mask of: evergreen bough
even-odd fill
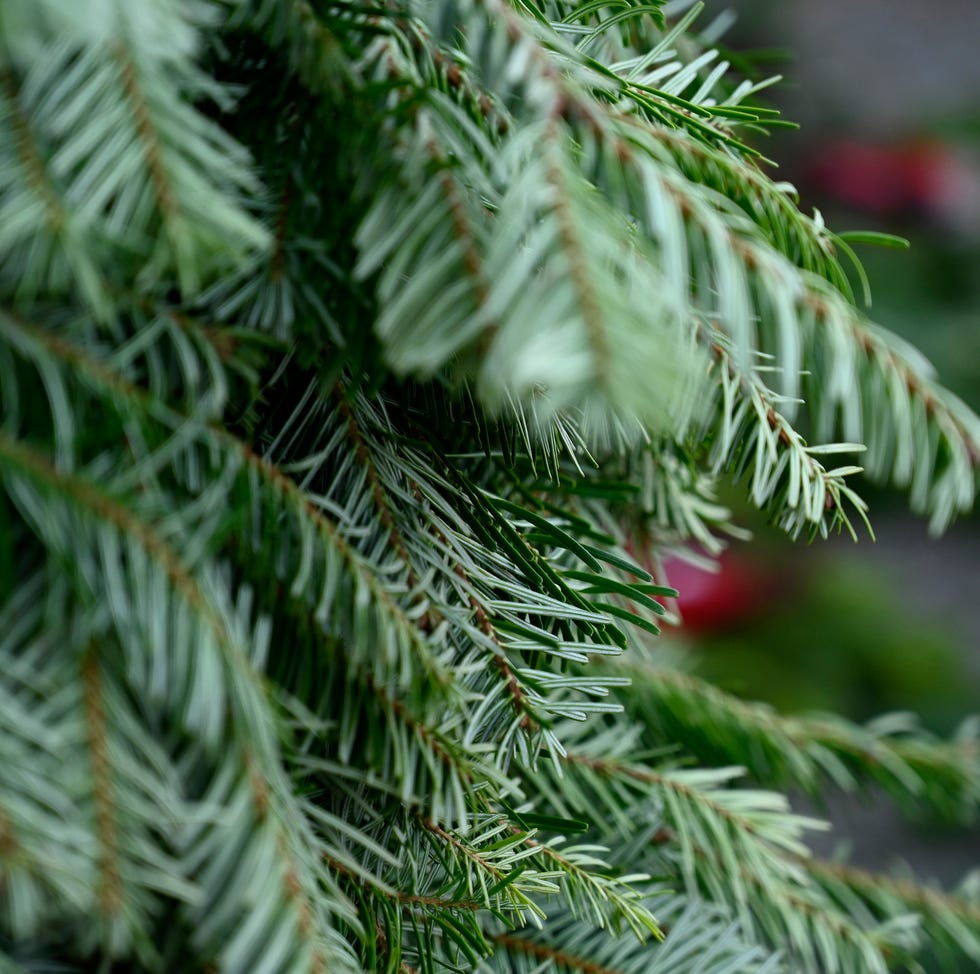
[[[714,553],[734,527],[713,493],[719,478],[742,480],[752,500],[792,535],[824,535],[865,519],[850,453],[873,479],[903,485],[937,531],[973,503],[980,444],[978,418],[939,385],[916,351],[864,317],[849,285],[853,241],[798,211],[792,187],[770,179],[757,134],[783,122],[753,99],[761,83],[737,80],[689,3],[324,2],[309,0],[3,0],[0,26],[0,966],[5,971],[447,972],[576,971],[588,974],[881,974],[938,962],[980,964],[977,880],[955,893],[814,860],[806,845],[814,821],[793,813],[779,789],[880,788],[915,813],[975,824],[980,798],[976,734],[938,741],[901,716],[862,726],[828,718],[789,718],[728,696],[680,670],[653,636],[670,595],[656,558],[692,541]]]

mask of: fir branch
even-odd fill
[[[370,673],[365,673],[350,662],[340,641],[329,639],[316,628],[310,629],[301,618],[289,634],[290,642],[310,660],[311,675],[282,681],[316,714],[335,728],[327,731],[318,728],[318,742],[310,741],[295,762],[296,769],[309,776],[328,793],[336,786],[332,766],[315,756],[320,749],[337,750],[339,758],[350,768],[369,769],[378,780],[387,782],[391,796],[431,817],[456,825],[463,826],[474,809],[485,809],[487,785],[504,790],[509,787],[499,767],[478,750],[460,743],[454,731],[458,722],[469,717],[459,702],[448,710],[444,702],[432,697],[419,713]],[[296,611],[295,607],[279,611],[286,619]]]
[[[633,714],[654,728],[658,738],[680,742],[703,761],[743,764],[756,779],[784,787],[798,786],[815,795],[821,794],[828,782],[851,792],[865,782],[878,784],[911,814],[921,816],[925,810],[945,820],[973,823],[980,809],[980,763],[975,739],[946,742],[933,740],[907,719],[883,720],[862,728],[839,719],[782,716],[764,704],[742,701],[693,676],[674,669],[625,658],[611,665],[632,677],[633,691],[643,703]]]
[[[584,974],[621,974],[621,972],[575,955],[567,951],[510,934],[498,933],[490,936],[493,941],[507,950],[523,953],[539,961],[546,961],[561,968],[580,971]]]
[[[85,752],[77,747],[79,730],[85,731],[84,712],[77,663],[51,651],[50,640],[40,631],[43,614],[43,579],[36,574],[0,602],[0,657],[3,663],[0,684],[0,836],[0,871],[7,904],[19,903],[21,909],[6,916],[6,937],[25,944],[39,937],[61,910],[75,906],[97,911],[98,845],[89,830],[96,817],[75,815],[80,806],[90,805],[92,790],[88,778],[78,790],[53,787],[56,773],[68,767],[85,767]],[[66,763],[66,751],[70,749],[79,761]]]
[[[650,878],[643,874],[616,875],[608,873],[608,864],[601,859],[596,858],[596,853],[608,851],[596,846],[576,846],[556,848],[557,843],[545,844],[531,838],[524,838],[524,843],[531,849],[540,850],[540,854],[568,877],[563,894],[575,916],[587,916],[600,927],[609,927],[616,931],[620,920],[625,921],[638,940],[644,941],[651,936],[656,939],[662,939],[663,935],[655,917],[645,904],[646,893],[641,884]]]
[[[451,681],[412,620],[406,616],[393,597],[345,539],[336,524],[280,469],[228,432],[210,425],[195,425],[193,419],[164,404],[70,342],[7,317],[6,322],[17,328],[62,361],[79,369],[93,382],[112,394],[129,412],[143,413],[181,432],[185,445],[217,446],[241,468],[244,474],[255,473],[267,490],[282,498],[298,520],[300,531],[309,530],[322,539],[327,552],[335,552],[358,585],[362,585],[371,593],[379,612],[390,616],[393,628],[427,665],[429,687],[449,686]],[[251,544],[251,524],[244,540]]]
[[[725,345],[716,339],[709,342],[714,364],[713,370],[719,385],[702,439],[711,443],[711,463],[716,477],[723,469],[734,470],[738,476],[751,471],[751,498],[757,506],[771,510],[781,526],[794,538],[805,528],[825,536],[835,527],[845,527],[856,541],[856,536],[843,503],[849,502],[870,532],[865,503],[845,481],[845,477],[860,472],[861,468],[849,465],[828,471],[815,453],[848,452],[864,448],[857,444],[840,444],[811,451],[803,438],[780,412],[783,399],[767,388],[755,370],[741,369]]]
[[[118,862],[119,854],[117,832],[118,826],[106,737],[106,721],[100,683],[99,665],[94,653],[90,650],[82,662],[85,708],[88,726],[88,741],[92,764],[97,830],[101,848],[100,861],[101,879],[98,900],[100,910],[110,923],[120,910],[123,894]]]
[[[336,970],[353,973],[358,967],[350,944],[339,930],[359,931],[356,913],[323,864],[324,839],[313,831],[314,816],[286,789],[281,767],[267,754],[240,748],[236,762],[213,772],[201,802],[223,810],[217,821],[188,822],[185,829],[183,855],[198,866],[201,894],[184,910],[187,923],[204,944],[212,945],[210,960],[233,967],[276,958],[290,970],[309,972]],[[247,841],[249,854],[230,860],[220,854],[228,841]]]
[[[856,920],[819,895],[803,868],[807,853],[801,839],[802,828],[821,824],[789,813],[785,798],[771,794],[721,789],[733,775],[732,769],[659,772],[616,760],[569,752],[569,766],[588,773],[583,779],[593,800],[621,807],[621,799],[591,780],[591,776],[635,783],[634,790],[658,796],[670,831],[660,833],[660,840],[678,844],[682,872],[688,891],[705,890],[714,900],[733,894],[737,913],[748,930],[755,928],[771,944],[786,943],[808,971],[835,964],[848,973],[887,972],[886,958],[910,946],[908,930],[864,929]]]
[[[76,283],[80,294],[101,317],[107,316],[109,305],[103,276],[95,261],[99,253],[99,242],[85,222],[68,204],[63,186],[58,185],[31,125],[31,121],[20,102],[20,86],[11,67],[0,63],[0,157],[4,160],[3,175],[0,179],[0,225],[4,229],[0,241],[3,257],[0,261],[6,291],[27,300],[44,291],[62,292],[70,281]],[[40,268],[30,260],[26,246],[43,246],[50,256]],[[43,215],[43,222],[34,217],[29,224],[14,218],[16,214],[35,210],[32,200],[38,203]],[[23,181],[16,179],[19,171]]]
[[[430,693],[435,689],[450,693],[454,683],[444,662],[390,593],[325,513],[295,482],[270,461],[256,453],[248,444],[229,437],[226,444],[241,455],[247,469],[254,471],[267,490],[285,502],[296,521],[304,545],[312,543],[303,533],[310,530],[324,544],[317,553],[305,556],[325,558],[324,573],[318,580],[324,591],[310,593],[310,598],[319,601],[315,612],[335,612],[340,606],[330,597],[334,584],[331,561],[336,557],[349,573],[355,589],[369,592],[375,609],[390,628],[385,629],[396,637],[386,643],[383,658],[392,673],[403,688],[408,674],[401,664],[401,652],[411,652],[423,668],[425,683]],[[339,615],[338,631],[341,635],[356,621],[351,614],[345,619]],[[368,648],[355,638],[349,645],[363,654]],[[352,654],[351,661],[360,666],[365,661]],[[299,575],[291,581],[294,588],[303,575]]]
[[[178,244],[180,234],[179,225],[179,211],[169,176],[165,171],[162,149],[138,75],[136,67],[124,48],[119,47],[114,53],[119,62],[123,90],[130,104],[137,136],[140,142],[148,175],[164,225],[164,231],[171,239],[171,244]]]
[[[601,387],[607,387],[611,381],[610,345],[606,335],[599,301],[589,274],[590,269],[582,243],[578,238],[579,226],[568,204],[573,195],[570,186],[565,185],[565,177],[557,160],[552,160],[548,172],[548,179],[555,188],[555,209],[561,242],[568,256],[570,278],[576,291],[588,338],[587,343],[595,362],[594,369],[595,379]],[[545,134],[548,141],[558,145],[563,141],[552,122]]]
[[[346,393],[342,386],[333,391],[341,417],[346,424],[356,457],[364,469],[370,486],[372,498],[379,514],[382,527],[387,533],[393,549],[407,569],[410,589],[415,593],[416,605],[421,612],[419,626],[426,632],[432,632],[442,619],[436,615],[423,594],[421,582],[394,514],[396,503],[389,495],[373,460],[353,410],[346,400]]]
[[[496,223],[487,249],[487,276],[496,284],[486,311],[500,322],[474,385],[482,401],[496,412],[514,402],[534,402],[533,415],[546,422],[573,408],[592,422],[611,415],[639,418],[653,432],[684,421],[700,382],[700,358],[687,336],[683,307],[664,284],[660,264],[629,227],[627,218],[608,207],[565,152],[570,129],[552,119],[526,131],[501,149],[502,162],[512,173],[509,189],[499,205],[519,219]],[[536,320],[536,330],[529,336],[522,322]],[[545,344],[550,348],[549,358],[539,354]]]
[[[434,97],[432,104],[416,109],[413,128],[404,133],[399,155],[405,160],[394,182],[385,185],[362,220],[356,238],[360,253],[355,275],[363,281],[378,273],[376,292],[381,306],[376,328],[385,344],[388,362],[399,373],[411,372],[426,377],[438,373],[458,350],[474,340],[485,341],[481,334],[494,323],[485,317],[488,279],[484,256],[491,211],[500,195],[486,173],[492,163],[490,143],[453,105]],[[460,127],[472,142],[460,140]],[[435,180],[429,176],[432,168],[439,174]]]
[[[875,477],[907,482],[911,468],[891,447],[912,402],[924,408],[927,434],[902,431],[901,440],[919,450],[913,504],[931,512],[936,530],[973,502],[978,436],[959,406],[929,389],[922,372],[889,341],[887,368],[878,331],[867,325],[828,280],[840,285],[843,274],[830,252],[834,241],[821,235],[820,227],[799,218],[796,236],[773,240],[760,230],[758,216],[679,173],[676,159],[657,139],[658,129],[621,113],[599,110],[594,87],[583,79],[591,69],[567,50],[559,71],[550,60],[561,47],[556,35],[545,37],[542,27],[503,11],[500,30],[521,37],[526,56],[521,77],[523,83],[536,79],[536,97],[524,101],[531,115],[524,130],[536,132],[541,157],[548,154],[547,119],[562,118],[587,148],[586,157],[595,160],[592,179],[615,205],[643,223],[646,234],[663,249],[662,265],[671,269],[660,295],[670,294],[682,318],[688,308],[718,318],[719,326],[732,336],[736,360],[744,366],[754,348],[776,351],[785,405],[796,399],[802,347],[817,357],[830,354],[830,367],[837,373],[850,368],[874,345],[858,385],[867,396],[898,360],[914,379],[903,386],[888,385],[891,414],[877,414],[877,452],[869,455],[869,470]],[[850,441],[860,441],[863,429],[855,411],[854,382],[819,389],[812,406],[821,438],[833,441],[837,428],[835,410],[844,410],[844,431]],[[652,422],[664,412],[622,398],[634,383],[617,380],[615,404]],[[486,86],[508,87],[507,61],[482,58]],[[516,362],[499,354],[503,339],[499,333],[488,360],[495,375],[515,376]],[[511,164],[514,173],[540,191],[546,180],[540,175],[529,177],[536,161],[534,152]],[[557,375],[538,375],[509,390],[519,401],[536,384],[554,394]],[[705,256],[691,290],[685,268],[689,249]],[[502,197],[504,210],[535,211],[535,202]],[[492,405],[508,398],[485,384],[478,391]],[[490,280],[506,277],[509,267],[491,264]],[[802,240],[807,240],[803,270],[792,263],[800,257]],[[505,321],[519,309],[496,310],[495,317]],[[938,466],[929,438],[940,439]],[[560,395],[551,408],[560,412],[567,402]],[[810,519],[817,521],[817,504],[810,506]],[[514,237],[509,237],[507,251],[513,255]],[[589,250],[597,251],[594,228]],[[768,202],[782,212],[787,205]],[[622,347],[625,336],[609,346]]]
[[[736,970],[745,974],[775,974],[783,969],[778,957],[746,941],[737,924],[732,924],[708,903],[695,899],[690,900],[657,890],[658,914],[663,914],[666,937],[663,941],[650,940],[640,943],[629,938],[610,938],[605,930],[587,927],[566,911],[550,918],[542,931],[518,935],[510,931],[493,930],[489,938],[504,948],[478,968],[481,974],[487,971],[537,970],[543,962],[549,970],[612,971],[622,974],[716,974]],[[528,964],[519,963],[525,957]]]
[[[226,702],[253,715],[261,692],[261,682],[244,648],[230,632],[214,601],[174,550],[155,529],[124,503],[84,475],[59,471],[41,452],[0,430],[0,468],[8,477],[19,474],[36,483],[99,524],[105,524],[138,547],[162,574],[180,602],[208,636],[207,642],[214,647],[230,670],[243,678],[237,688],[242,695],[235,694]],[[187,719],[215,743],[220,732],[223,694],[215,699],[221,684],[209,686],[210,708],[195,707]],[[51,538],[54,525],[37,524],[36,528]],[[129,622],[123,617],[118,624]]]
[[[504,643],[497,628],[505,629],[504,616],[517,619],[527,612],[540,615],[542,622],[572,620],[579,624],[602,621],[599,615],[571,608],[565,600],[548,599],[531,591],[517,569],[487,552],[446,500],[461,501],[448,478],[461,485],[466,481],[447,458],[423,454],[411,446],[396,451],[386,444],[386,435],[398,434],[383,409],[371,408],[361,397],[348,408],[347,429],[354,438],[354,454],[362,463],[384,531],[397,530],[411,587],[421,593],[424,586],[429,623],[448,629],[447,638],[459,646],[460,659],[469,656],[468,646],[478,644],[488,650],[500,684],[518,719],[504,730],[495,714],[496,707],[480,706],[469,719],[475,720],[478,712],[484,727],[471,723],[466,738],[477,741],[496,740],[500,747],[498,762],[503,767],[512,746],[527,756],[540,745],[537,734],[551,747],[561,748],[547,730],[547,712],[558,703],[542,695],[540,683],[533,689],[509,661],[509,642]],[[504,516],[494,511],[478,493],[469,488],[466,495],[478,504],[484,523],[495,535],[507,530],[520,545],[521,541]],[[515,593],[525,605],[507,605],[500,599],[499,589]],[[528,556],[539,560],[534,573],[540,577],[546,566],[528,545]],[[493,683],[492,671],[480,677],[479,692],[486,695],[486,679]],[[405,508],[406,488],[421,505]],[[472,622],[459,616],[462,605],[471,612]],[[441,590],[435,581],[444,577],[447,586]],[[334,488],[339,489],[344,479],[337,477]],[[349,421],[358,415],[356,428]],[[400,498],[397,511],[392,498]],[[418,534],[420,520],[425,535]],[[470,576],[479,574],[479,584]],[[558,581],[554,571],[547,574]]]
[[[514,711],[518,715],[520,728],[529,736],[528,746],[532,746],[533,737],[541,728],[532,708],[528,701],[528,696],[515,676],[507,659],[507,654],[491,622],[486,609],[476,595],[476,588],[461,561],[457,561],[453,570],[465,587],[465,596],[479,630],[494,649],[493,663],[501,681],[505,687]],[[453,547],[449,539],[433,520],[428,528],[440,544],[448,551]],[[426,503],[418,482],[412,482],[410,486],[415,498],[421,505]]]
[[[681,171],[692,180],[705,183],[740,206],[764,232],[772,245],[802,269],[820,275],[853,302],[849,280],[837,256],[835,237],[824,224],[801,213],[796,204],[794,187],[784,183],[774,183],[755,166],[742,159],[736,154],[718,149],[677,128],[649,127],[645,130],[666,146]]]
[[[102,364],[89,358],[72,345],[43,331],[31,330],[27,324],[10,321],[11,325],[21,328],[35,340],[39,341],[59,359],[81,369],[92,380],[118,397],[128,412],[138,408],[161,416],[167,423],[205,444],[220,445],[243,458],[246,469],[250,466],[261,471],[264,479],[291,498],[299,499],[301,494],[288,477],[268,462],[254,454],[227,433],[213,427],[199,428],[194,435],[187,418],[162,408],[160,404]],[[525,733],[541,722],[535,707],[547,705],[538,693],[533,694],[537,704],[533,704],[506,661],[506,653],[473,586],[468,585],[465,596],[484,634],[494,649],[497,669],[520,717],[520,727]],[[368,464],[368,474],[375,500],[381,511],[382,522],[391,530],[395,525],[391,504],[385,500],[380,475],[371,465],[367,447],[359,428],[350,433],[355,437],[355,455]],[[330,541],[345,552],[353,567],[357,566],[356,556],[347,548],[347,544],[331,527],[322,510],[305,500],[303,509]],[[419,650],[428,653],[417,635],[413,636],[419,623],[405,621],[403,629]],[[420,597],[419,578],[415,573],[407,551],[403,550],[403,560],[408,559],[409,577],[416,580],[409,585]],[[452,571],[455,577],[466,580],[464,560],[456,559]],[[432,629],[441,617],[434,614],[427,625],[427,611],[420,617],[423,631]],[[433,523],[429,527],[448,545],[445,533]],[[374,584],[373,576],[366,573],[362,576],[369,585]],[[445,683],[445,678],[435,673],[436,680]],[[349,428],[354,416],[351,412],[347,419]],[[552,745],[560,750],[560,744],[552,740]],[[559,591],[569,591],[566,586],[559,586]]]
[[[843,863],[809,860],[807,866],[808,870],[818,878],[823,878],[830,882],[836,879],[875,899],[874,894],[878,891],[885,895],[894,895],[910,907],[938,917],[946,913],[960,918],[966,923],[980,929],[980,906],[953,894],[908,880],[871,872]]]
[[[918,954],[936,958],[953,968],[964,958],[980,964],[980,905],[966,901],[962,897],[908,880],[868,872],[846,864],[814,861],[809,864],[809,872],[834,899],[851,912],[855,911],[854,896],[881,923],[902,912],[910,912],[919,916],[922,927],[922,946]]]
[[[509,824],[490,814],[474,822],[474,834],[465,839],[442,828],[438,823],[422,818],[417,819],[423,828],[437,840],[440,847],[439,856],[447,875],[458,877],[454,887],[471,896],[478,895],[487,909],[501,908],[514,912],[521,918],[527,916],[543,918],[545,914],[538,898],[557,894],[560,888],[553,871],[540,870],[524,862],[538,851],[526,845],[523,832],[497,842],[502,833],[509,831]],[[460,864],[467,866],[461,875],[456,867]]]
[[[127,6],[114,18],[87,17],[50,5],[26,13],[30,46],[11,52],[15,65],[26,59],[31,66],[30,85],[23,89],[22,110],[30,127],[49,149],[50,182],[69,210],[77,212],[84,235],[62,236],[59,256],[81,267],[77,251],[88,239],[98,245],[94,255],[105,265],[118,262],[111,272],[114,284],[140,274],[145,288],[171,267],[186,294],[196,293],[201,282],[240,259],[262,252],[269,241],[265,229],[244,210],[241,199],[259,195],[259,186],[246,153],[218,126],[191,104],[191,100],[206,100],[226,110],[231,106],[230,92],[196,66],[200,10],[185,2],[160,6],[138,29],[140,11]],[[159,223],[164,232],[155,244],[151,238]],[[109,303],[106,295],[97,307],[104,315]]]
[[[770,808],[765,808],[764,795],[714,790],[711,786],[728,780],[740,773],[741,769],[721,769],[699,772],[658,772],[645,767],[630,765],[611,758],[599,758],[576,752],[567,752],[564,760],[574,766],[580,766],[602,777],[625,778],[643,785],[655,785],[660,790],[674,793],[680,801],[696,803],[728,824],[734,836],[747,836],[790,852],[798,853],[805,850],[798,837],[801,828],[820,824],[808,819],[785,815],[788,803],[777,799]],[[759,800],[759,809],[752,809],[752,799]],[[796,871],[787,867],[788,872]]]
[[[296,932],[300,940],[308,944],[309,954],[308,971],[312,974],[325,974],[330,968],[328,959],[317,937],[313,916],[314,891],[308,884],[305,890],[298,865],[289,845],[289,840],[284,830],[280,830],[274,817],[276,801],[261,769],[260,758],[247,750],[244,754],[244,764],[255,815],[258,822],[271,828],[280,868],[278,874],[281,884],[281,894],[295,916]]]
[[[821,971],[831,966],[849,974],[885,974],[893,965],[906,962],[918,946],[918,929],[914,918],[907,915],[889,917],[890,927],[883,924],[866,928],[846,913],[801,888],[772,888],[764,884],[759,876],[743,870],[744,879],[759,893],[759,902],[754,906],[758,925],[771,942],[778,943],[788,938],[793,952],[799,955],[808,970]]]

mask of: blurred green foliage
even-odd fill
[[[980,404],[980,276],[976,273],[980,262],[980,242],[951,241],[909,232],[914,237],[911,250],[900,252],[871,247],[861,248],[861,258],[873,285],[875,318],[886,322],[896,332],[916,344],[942,374],[950,389],[975,408]]]
[[[865,720],[887,710],[915,710],[932,730],[950,730],[976,702],[956,636],[932,619],[917,618],[902,601],[902,595],[866,566],[833,556],[821,559],[796,591],[782,592],[766,611],[736,630],[697,637],[697,646],[701,653],[701,672],[710,680],[744,697],[767,700],[785,712],[834,710],[856,720]]]

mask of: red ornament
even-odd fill
[[[712,571],[679,559],[670,559],[664,564],[668,583],[679,591],[677,605],[682,618],[682,629],[693,632],[717,631],[734,628],[758,614],[767,604],[777,586],[772,572],[729,549],[719,557],[716,570]]]

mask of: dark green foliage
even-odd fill
[[[6,0],[0,14],[0,958],[4,970],[303,972],[563,971],[704,974],[797,971],[873,974],[913,966],[928,932],[949,955],[978,959],[978,915],[969,898],[816,864],[806,849],[809,821],[764,786],[849,789],[876,780],[898,799],[970,822],[980,797],[975,739],[943,744],[903,725],[901,733],[779,718],[679,674],[656,644],[671,589],[657,568],[659,554],[693,540],[714,552],[734,527],[712,493],[719,475],[743,476],[752,499],[792,534],[822,535],[865,513],[846,466],[828,469],[825,458],[867,440],[869,474],[904,485],[937,529],[973,503],[979,420],[937,384],[918,354],[858,313],[837,256],[844,242],[796,209],[791,188],[772,182],[751,143],[776,120],[695,32],[694,9],[684,4],[324,3],[301,0]]]

